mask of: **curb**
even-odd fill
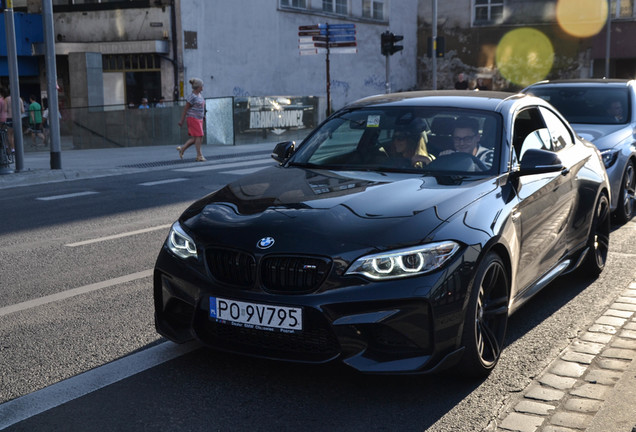
[[[636,431],[636,361],[636,282],[633,282],[593,324],[567,347],[562,352],[524,391],[513,407],[498,418],[495,432],[572,432],[576,431],[607,432],[608,425],[612,425],[614,431]]]

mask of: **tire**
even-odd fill
[[[625,224],[632,218],[634,207],[634,199],[636,178],[634,162],[630,160],[625,168],[618,199],[617,207],[614,213],[615,221],[618,224]]]
[[[466,347],[456,371],[465,377],[480,378],[487,376],[493,369],[499,360],[503,347],[505,337],[509,311],[508,307],[510,288],[510,279],[505,265],[499,255],[490,251],[485,257],[477,270],[473,284],[462,333],[462,346]]]
[[[605,266],[609,249],[609,242],[611,226],[609,200],[606,194],[603,193],[599,198],[595,207],[587,243],[588,251],[580,269],[582,274],[589,277],[597,277],[603,270]]]

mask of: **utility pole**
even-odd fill
[[[16,38],[13,9],[13,0],[6,0],[6,7],[4,11],[5,20],[7,51],[7,58],[9,69],[11,105],[12,109],[13,129],[15,152],[15,171],[20,173],[24,168],[24,162],[23,139],[21,122],[22,102],[20,97],[19,84],[19,78],[17,56]]]
[[[43,24],[45,47],[45,65],[46,69],[48,105],[49,113],[48,119],[50,130],[50,143],[51,147],[50,156],[50,165],[51,169],[61,169],[61,152],[60,137],[59,114],[55,52],[52,0],[42,0],[43,18]]]

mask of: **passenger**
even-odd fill
[[[390,159],[391,165],[398,167],[411,168],[413,167],[420,168],[428,164],[435,158],[429,154],[426,146],[427,142],[426,134],[423,134],[415,130],[401,129],[397,129],[394,133],[390,145],[384,150]]]
[[[606,103],[606,111],[608,115],[613,120],[611,121],[617,123],[621,123],[624,121],[623,108],[622,103],[618,100],[608,100]]]
[[[494,154],[493,150],[479,145],[481,137],[479,130],[479,125],[476,119],[468,117],[461,117],[456,120],[454,129],[452,134],[454,150],[447,150],[440,152],[439,157],[457,152],[462,152],[470,154],[485,163],[487,167],[491,167],[493,162]]]

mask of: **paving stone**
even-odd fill
[[[604,315],[622,318],[629,319],[635,314],[631,311],[620,310],[614,309],[610,309],[606,311]]]
[[[591,399],[581,398],[569,398],[563,406],[566,410],[571,411],[582,413],[587,413],[594,414],[602,407],[603,401]]]
[[[603,315],[596,320],[595,324],[604,325],[606,325],[618,327],[622,327],[625,323],[627,320],[624,318],[615,317],[606,315]]]
[[[505,417],[499,426],[501,429],[518,432],[533,432],[537,431],[544,421],[544,418],[530,415],[513,412]]]
[[[578,432],[578,430],[559,426],[552,425],[548,425],[542,429],[542,432]]]
[[[600,384],[596,384],[586,383],[577,388],[570,391],[570,395],[578,396],[584,398],[600,400],[605,400],[608,393],[613,387]]]
[[[603,369],[613,370],[620,371],[625,371],[629,367],[630,363],[629,361],[601,357],[596,360],[596,365]]]
[[[595,357],[595,355],[582,353],[578,352],[568,351],[563,354],[561,358],[566,361],[589,365]]]
[[[604,344],[576,340],[569,346],[572,351],[596,355],[604,348]]]
[[[550,419],[550,424],[578,429],[583,429],[591,423],[593,416],[586,414],[570,412],[556,412]]]
[[[583,365],[576,363],[572,362],[568,362],[561,360],[556,360],[550,370],[552,373],[560,376],[577,378],[583,375],[587,368]]]
[[[603,369],[595,369],[588,372],[585,376],[585,380],[591,383],[595,383],[607,385],[614,385],[622,375],[623,373],[622,371],[618,371]]]
[[[636,350],[636,339],[628,339],[617,337],[619,338],[615,338],[611,343],[610,346],[614,348],[620,348],[632,350]]]
[[[602,357],[618,359],[631,360],[635,358],[636,352],[632,350],[628,349],[614,348],[608,348],[601,353]]]
[[[561,376],[550,373],[547,373],[539,378],[539,382],[547,386],[557,389],[561,390],[565,390],[573,388],[577,381],[577,379],[568,377]]]
[[[613,335],[611,334],[607,334],[603,332],[585,332],[578,338],[581,340],[599,343],[606,344],[612,339]]]
[[[561,399],[565,394],[563,391],[554,389],[537,384],[532,384],[529,388],[525,395],[526,398],[548,402],[551,401],[557,401]]]
[[[631,323],[627,323],[623,328],[627,330],[636,330],[636,322],[629,322]]]
[[[630,311],[636,311],[636,304],[619,303],[615,303],[610,307],[613,309],[623,310]]]
[[[606,334],[612,335],[617,333],[617,329],[615,327],[611,326],[594,324],[588,328],[588,331],[591,332],[605,333]]]
[[[516,405],[514,409],[517,412],[529,414],[534,414],[542,416],[545,416],[551,413],[551,411],[555,410],[555,406],[545,403],[536,402],[531,400],[523,400]]]
[[[616,301],[617,303],[636,304],[636,297],[632,297],[620,296]]]
[[[636,339],[636,330],[622,330],[619,334],[620,337],[632,339]]]
[[[628,287],[630,288],[621,293],[621,296],[632,297],[636,297],[636,283],[634,283]]]

